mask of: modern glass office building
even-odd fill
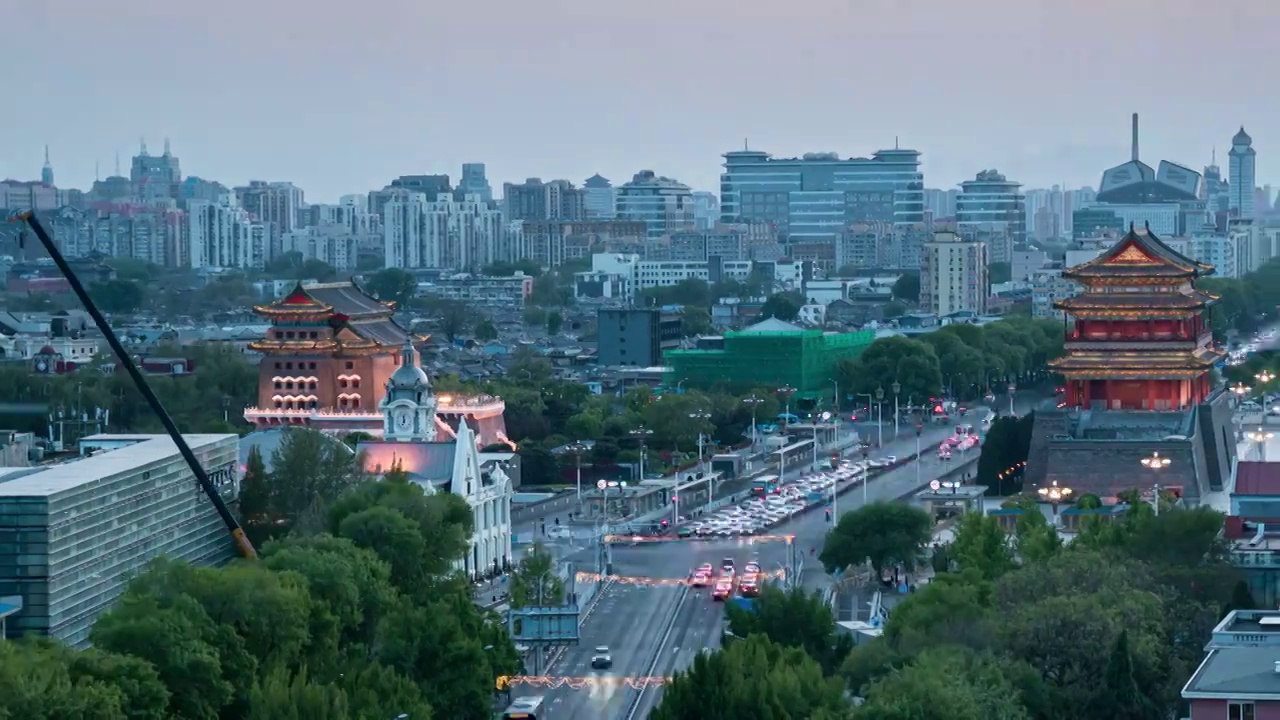
[[[896,149],[876,151],[871,158],[840,158],[836,153],[810,153],[798,158],[774,158],[766,152],[745,150],[726,153],[720,195],[722,222],[759,221],[772,223],[790,239],[801,242],[834,241],[841,231],[852,223],[882,221],[904,226],[924,221],[924,192],[919,151]]]
[[[975,179],[961,183],[961,192],[956,199],[956,223],[961,234],[965,234],[968,228],[981,228],[996,225],[1003,225],[1013,243],[1022,245],[1026,240],[1026,206],[1020,183],[1010,181],[996,170],[984,170],[976,175]],[[992,262],[997,261],[998,254],[993,253]]]
[[[668,177],[658,176],[651,170],[642,170],[629,182],[618,187],[616,193],[616,218],[620,220],[639,221],[646,223],[647,238],[658,239],[673,232],[694,229],[694,202],[691,189],[686,185]]]
[[[151,560],[163,556],[202,565],[222,564],[232,557],[235,551],[226,528],[191,473],[171,439],[162,435],[93,435],[80,441],[80,458],[36,467],[0,467],[0,596],[19,596],[24,608],[6,620],[5,631],[9,639],[28,634],[46,635],[78,647],[85,646],[94,620],[114,603],[126,586]],[[229,502],[238,492],[238,437],[232,434],[185,435],[195,454]]]

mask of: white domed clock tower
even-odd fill
[[[402,350],[400,366],[387,381],[385,397],[379,405],[384,417],[383,436],[385,440],[404,442],[433,442],[436,438],[436,413],[437,401],[431,390],[429,377],[418,364],[416,351],[410,343]]]

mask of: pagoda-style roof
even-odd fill
[[[1214,274],[1213,266],[1195,261],[1177,252],[1164,243],[1147,228],[1137,229],[1131,224],[1129,231],[1109,250],[1092,260],[1063,271],[1062,277],[1087,283],[1091,281],[1162,280],[1193,279]]]
[[[401,349],[408,342],[426,342],[427,336],[413,336],[392,318],[394,307],[367,294],[352,281],[327,283],[299,284],[286,296],[267,305],[254,307],[256,313],[275,320],[308,319],[325,321],[336,330],[332,339],[280,339],[271,331],[266,338],[249,344],[252,350],[269,353],[289,352],[354,353],[383,353],[388,348]]]
[[[306,284],[298,283],[292,291],[285,296],[265,306],[255,306],[255,312],[265,316],[312,315],[341,315],[352,319],[368,317],[390,317],[394,311],[394,306],[382,302],[364,292],[352,281]]]
[[[1157,314],[1163,312],[1185,312],[1198,311],[1216,302],[1217,297],[1193,288],[1190,292],[1163,293],[1149,292],[1123,293],[1087,292],[1055,302],[1053,307],[1073,314],[1088,313],[1092,311],[1101,311],[1109,313],[1121,313],[1130,312],[1150,314]]]
[[[1192,352],[1168,351],[1122,352],[1100,350],[1073,351],[1062,357],[1050,361],[1049,366],[1061,374],[1088,373],[1090,378],[1100,378],[1120,376],[1133,377],[1162,377],[1172,374],[1201,373],[1211,368],[1223,359],[1225,354],[1212,347],[1201,347]]]

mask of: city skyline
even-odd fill
[[[17,113],[0,160],[0,177],[38,179],[47,144],[60,186],[87,188],[98,166],[104,176],[137,151],[138,136],[158,147],[169,136],[186,173],[238,186],[252,179],[290,180],[317,203],[376,188],[404,173],[447,173],[456,180],[463,162],[485,162],[494,187],[533,176],[581,181],[598,172],[618,183],[647,168],[702,190],[717,190],[722,154],[744,145],[782,157],[822,151],[857,157],[898,144],[921,151],[926,186],[948,189],[992,167],[1027,188],[1097,186],[1102,171],[1128,158],[1128,113],[1143,114],[1143,159],[1168,159],[1200,171],[1215,149],[1222,166],[1233,134],[1243,125],[1255,138],[1260,186],[1275,177],[1265,129],[1280,124],[1280,107],[1249,82],[1280,20],[1256,5],[1230,1],[1211,8],[1185,1],[1128,3],[1123,11],[992,0],[958,9],[876,1],[851,8],[815,0],[781,10],[709,0],[685,12],[683,26],[663,20],[675,4],[659,0],[643,8],[602,8],[568,0],[532,8],[513,3],[431,9],[395,0],[340,22],[307,20],[280,2],[228,2],[215,17],[196,17],[179,7],[139,0],[129,16],[65,2],[17,11],[15,22],[35,28],[3,51],[12,58],[42,58],[8,85],[27,88],[39,112]],[[950,65],[979,44],[996,45],[1008,62],[1007,82],[992,84],[988,61]],[[759,37],[775,52],[742,54],[726,67],[717,46],[747,36]],[[1168,48],[1205,46],[1206,27],[1230,34],[1231,52],[1167,53]],[[1103,20],[1119,28],[1142,22],[1142,34],[1100,35]],[[1213,102],[1190,106],[1184,99],[1198,85]],[[119,67],[145,68],[142,78],[121,84]],[[895,73],[885,73],[878,57],[896,57]],[[105,44],[117,61],[93,61]],[[255,80],[274,62],[272,82]]]

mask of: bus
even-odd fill
[[[516,698],[506,710],[502,716],[503,720],[538,720],[547,716],[543,713],[543,696],[528,696]]]
[[[752,494],[758,497],[764,497],[771,494],[775,494],[779,492],[779,478],[775,475],[764,475],[752,480]]]

